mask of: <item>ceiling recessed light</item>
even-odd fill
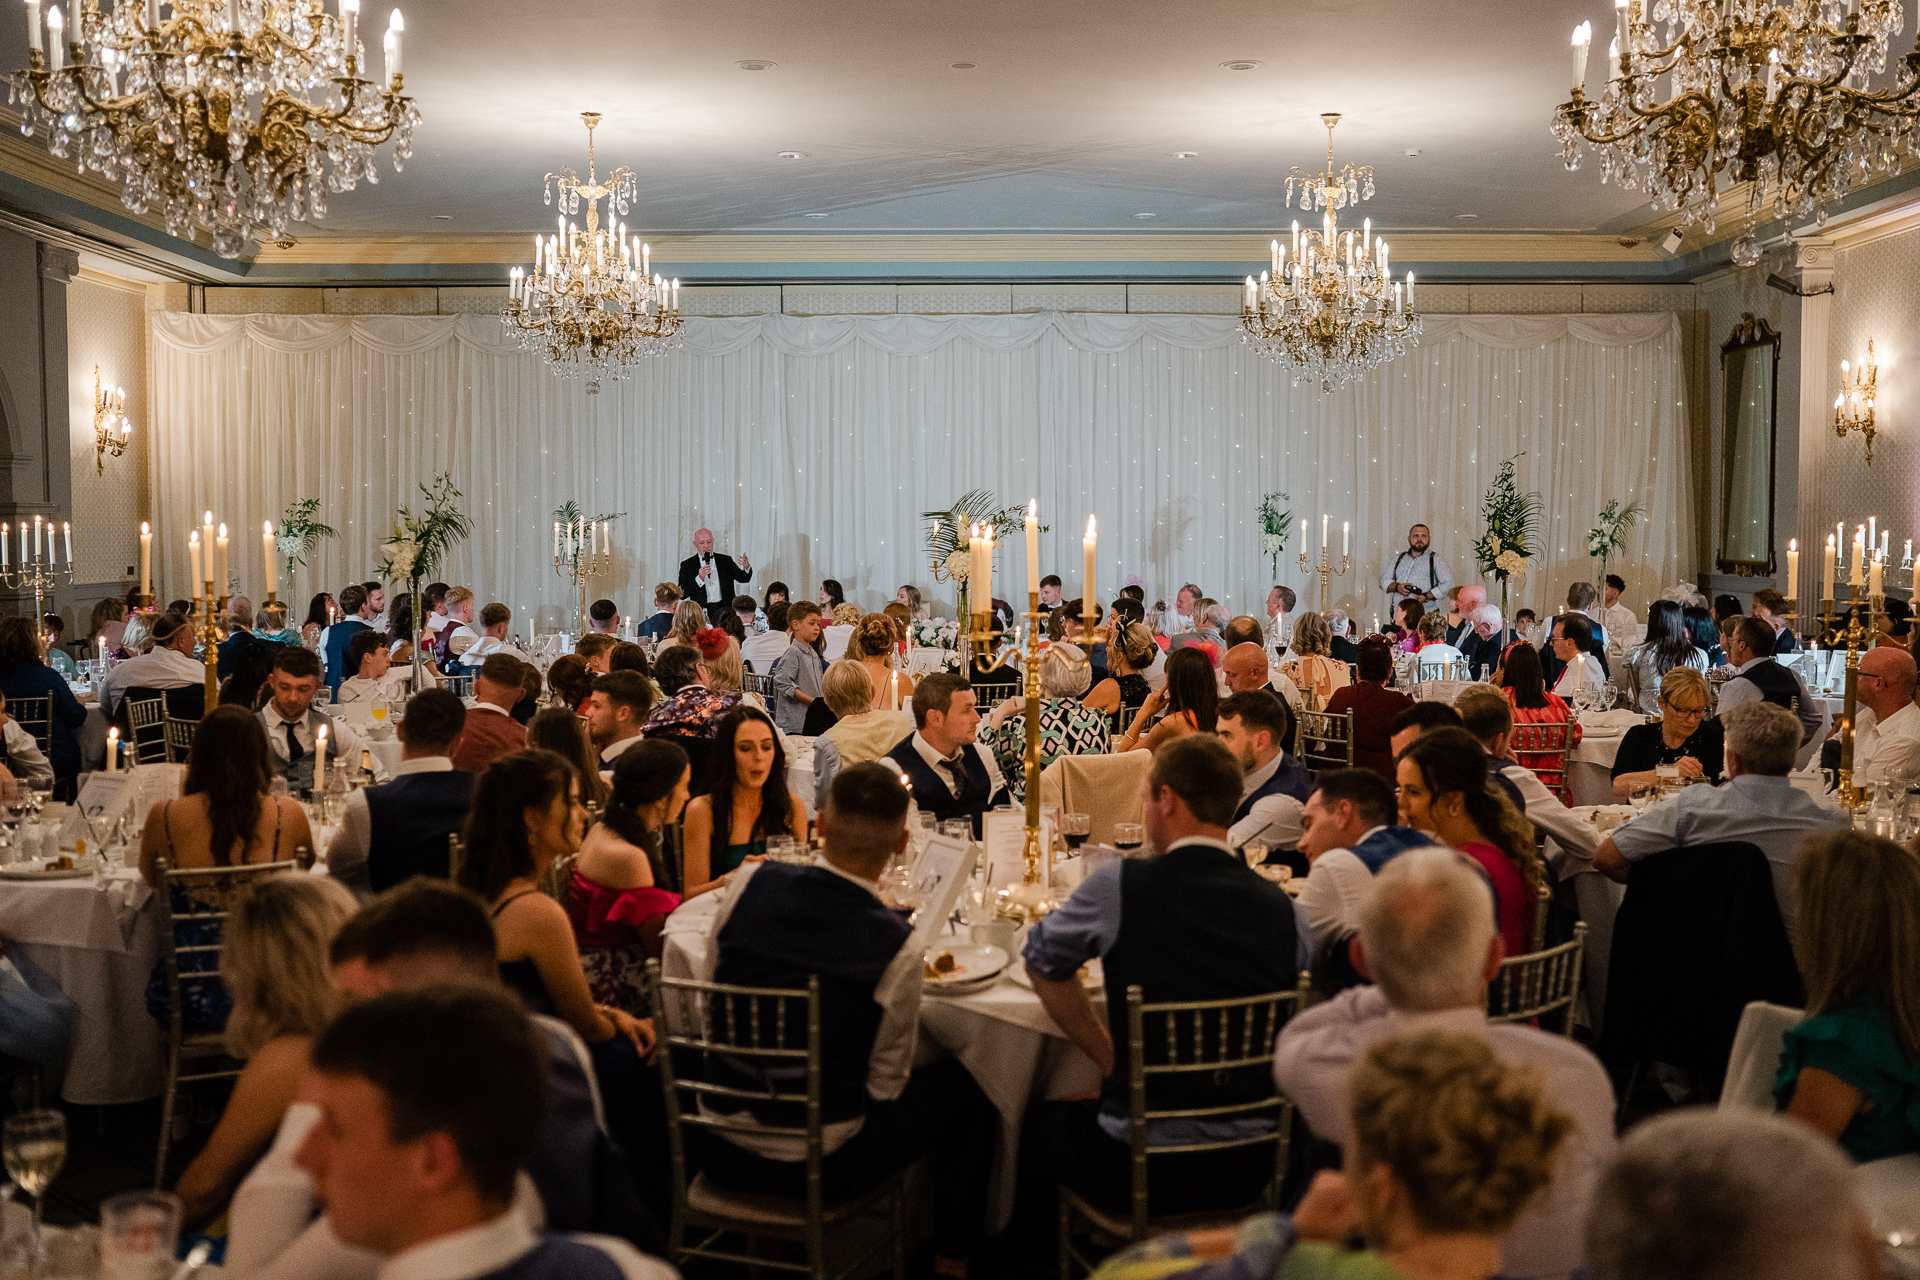
[[[977,64],[963,61],[948,64],[950,69],[961,70],[967,70],[976,69]]]
[[[1182,160],[1196,158],[1200,153],[1192,151],[1177,151],[1168,154],[1173,158]]]
[[[796,161],[807,157],[808,153],[797,151],[783,151],[776,154],[778,158],[792,161]]]
[[[1469,221],[1478,220],[1480,216],[1476,213],[1464,213],[1455,215],[1457,221]]]
[[[1263,64],[1259,60],[1243,59],[1238,59],[1220,63],[1219,66],[1230,71],[1247,71],[1257,68]]]
[[[774,61],[761,59],[747,59],[736,61],[736,67],[742,70],[757,72],[773,69],[777,65]]]
[[[1132,215],[1137,219],[1143,220],[1157,218],[1156,214],[1149,212],[1143,212]]]
[[[1409,149],[1405,151],[1405,155],[1410,158],[1421,156],[1421,149]]]
[[[431,215],[432,220],[445,221],[450,221],[454,220],[454,215]]]
[[[830,216],[827,212],[810,212],[802,216],[809,219],[824,219]]]

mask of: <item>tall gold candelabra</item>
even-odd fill
[[[228,597],[223,594],[215,597],[215,583],[210,576],[204,583],[204,593],[196,597],[194,604],[200,617],[199,634],[204,648],[205,688],[203,720],[218,706],[218,646],[226,636],[219,624],[228,604]]]
[[[1045,916],[1053,905],[1047,886],[1042,883],[1041,859],[1044,855],[1040,826],[1040,746],[1041,688],[1040,680],[1041,628],[1050,615],[1041,609],[1037,590],[1029,592],[1029,610],[1023,615],[1028,623],[1024,657],[1025,737],[1024,769],[1025,783],[1025,827],[1023,847],[1024,874],[1022,884],[1010,890],[1000,907],[1001,913],[1023,922]],[[983,657],[967,659],[983,674],[1005,667],[1019,649],[1013,647],[998,655],[989,656],[996,633],[990,611],[971,613],[972,631],[965,638]],[[1090,645],[1101,616],[1088,599],[1082,620],[1085,641]],[[1090,656],[1077,660],[1060,657],[1076,666],[1091,664]]]
[[[1874,631],[1874,624],[1885,597],[1866,595],[1862,584],[1852,585],[1852,603],[1845,628],[1839,628],[1834,608],[1836,601],[1830,597],[1823,600],[1820,621],[1824,624],[1821,638],[1833,649],[1845,645],[1845,687],[1840,739],[1841,744],[1837,794],[1843,805],[1851,809],[1861,802],[1861,792],[1852,785],[1855,739],[1854,729],[1857,703],[1857,683],[1860,654]],[[1863,629],[1859,611],[1864,600],[1868,612],[1867,625]]]
[[[589,520],[584,517],[556,525],[557,535],[553,567],[556,574],[570,577],[579,593],[580,631],[583,635],[589,629],[589,578],[612,567],[613,559],[610,546],[610,519]]]
[[[1329,547],[1323,544],[1319,563],[1317,567],[1310,564],[1304,549],[1297,556],[1299,568],[1304,572],[1317,572],[1320,578],[1320,608],[1323,616],[1330,607],[1330,582],[1333,577],[1346,575],[1351,565],[1350,555],[1343,554],[1336,569],[1331,560]]]

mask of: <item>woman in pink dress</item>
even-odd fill
[[[1532,826],[1490,779],[1487,756],[1476,740],[1462,728],[1444,727],[1424,734],[1401,753],[1397,763],[1400,823],[1429,833],[1482,866],[1489,878],[1496,900],[1498,926],[1507,956],[1524,954],[1532,950],[1534,919],[1544,878]]]
[[[660,851],[663,831],[676,820],[687,803],[691,771],[686,751],[672,742],[658,739],[641,742],[622,753],[615,765],[607,809],[583,841],[569,877],[564,902],[594,1002],[643,1018],[650,1015],[644,974],[646,959],[660,957],[663,920],[680,904],[680,895],[661,886],[668,879]]]

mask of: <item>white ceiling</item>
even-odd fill
[[[1325,152],[1319,111],[1342,111],[1335,161],[1374,164],[1380,192],[1363,210],[1391,235],[1395,229],[1614,231],[1646,221],[1644,201],[1562,166],[1547,124],[1567,89],[1567,33],[1581,17],[1611,24],[1605,0],[1452,0],[1369,4],[1032,0],[691,0],[676,4],[598,0],[405,0],[409,83],[424,116],[406,172],[393,174],[386,147],[380,184],[337,196],[328,219],[298,231],[302,238],[530,232],[553,218],[539,195],[545,171],[586,160],[580,110],[601,111],[600,168],[626,164],[642,172],[645,193],[627,221],[635,230],[1262,229],[1285,223],[1279,201],[1288,165],[1318,166]],[[0,11],[0,67],[24,62],[24,22]],[[774,70],[740,71],[740,59],[772,59]],[[1261,61],[1251,72],[1220,68],[1234,58]],[[372,0],[364,29],[385,26]]]

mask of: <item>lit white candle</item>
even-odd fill
[[[115,773],[119,771],[119,729],[115,726],[109,728],[107,733],[106,772]]]
[[[152,537],[149,522],[142,522],[140,529],[141,572],[142,594],[150,596],[152,593],[151,566],[151,555]]]
[[[1883,596],[1884,572],[1884,558],[1876,553],[1870,564],[1869,575],[1869,595],[1875,597]]]
[[[72,564],[71,525],[69,521],[62,524],[65,556],[69,570],[71,570]]]
[[[1323,513],[1322,540],[1322,547],[1324,551],[1329,546],[1329,533],[1330,517],[1325,513]]]
[[[214,567],[211,557],[214,543],[214,523],[212,511],[208,510],[203,514],[203,523],[201,531],[201,544],[208,558],[204,567],[210,578]]]
[[[226,595],[230,580],[229,567],[229,538],[227,526],[222,522],[218,528],[217,544],[218,558],[218,571],[216,576],[217,594]]]
[[[1869,516],[1866,544],[1869,554],[1878,548],[1880,539],[1878,529],[1877,516]]]
[[[1798,601],[1798,590],[1799,556],[1797,548],[1797,540],[1790,540],[1787,557],[1788,565],[1787,585],[1788,589],[1787,593],[1789,598]]]
[[[560,558],[560,549],[561,527],[560,522],[556,521],[553,526],[553,557],[557,563]]]
[[[1823,599],[1832,600],[1836,595],[1836,541],[1834,535],[1829,535],[1824,552],[1824,588]]]
[[[327,757],[328,727],[320,724],[315,731],[315,779],[313,790],[317,793],[325,793],[327,778]]]
[[[1083,542],[1084,568],[1083,602],[1086,608],[1092,608],[1095,600],[1096,570],[1096,519],[1090,513]],[[1091,645],[1091,637],[1086,637],[1087,642]]]
[[[1865,576],[1864,524],[1857,527],[1854,542],[1854,552],[1849,581],[1849,586],[1864,586]]]
[[[273,532],[271,522],[263,522],[263,533],[262,537],[263,557],[268,597],[274,597],[277,593],[277,567]]]
[[[1350,522],[1343,521],[1343,544],[1342,548],[1343,560],[1349,557],[1350,551]]]
[[[33,555],[36,560],[42,557],[42,517],[36,514],[34,522],[32,545]]]
[[[1028,588],[1030,596],[1038,592],[1040,579],[1039,564],[1039,531],[1037,519],[1037,499],[1031,499],[1023,527],[1025,532]]]
[[[8,556],[10,533],[10,524],[0,521],[0,568],[6,568],[9,562]]]
[[[199,532],[195,530],[190,532],[189,541],[192,595],[198,596],[203,581],[201,571],[201,545]]]

